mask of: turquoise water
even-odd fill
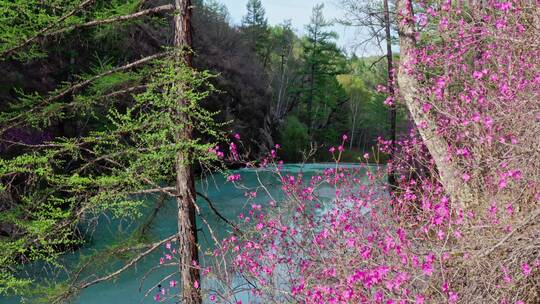
[[[162,279],[176,271],[177,266],[159,267],[159,258],[164,255],[166,248],[159,248],[152,254],[142,259],[136,265],[113,280],[99,283],[83,290],[71,300],[72,303],[91,304],[156,303],[153,297],[158,291],[153,288]],[[146,205],[142,210],[143,216],[137,220],[112,219],[104,214],[96,221],[98,222],[84,247],[71,254],[66,254],[62,261],[67,265],[64,273],[53,277],[41,267],[37,268],[37,274],[41,277],[49,277],[53,280],[60,280],[73,276],[73,272],[69,265],[73,266],[84,256],[100,251],[126,236],[140,225],[155,208],[156,196],[146,196]],[[196,185],[197,190],[207,196],[214,204],[221,214],[234,221],[240,213],[249,210],[253,201],[248,202],[244,195],[247,189],[241,189],[226,181],[224,175],[214,174],[198,181]],[[274,174],[265,170],[249,169],[240,169],[230,173],[239,173],[242,177],[241,184],[252,190],[257,189],[258,195],[254,202],[264,206],[271,200],[278,201],[283,198],[278,177]],[[166,238],[177,232],[176,211],[176,203],[172,200],[166,200],[159,210],[154,220],[148,229],[148,235],[155,241]],[[213,229],[219,239],[229,234],[230,228],[213,213],[203,199],[197,199],[202,215]],[[305,180],[309,179],[314,175],[319,174],[326,168],[335,167],[335,164],[315,164],[297,165],[291,164],[284,167],[286,174],[293,174],[302,173]],[[199,217],[197,221],[200,229],[198,236],[202,252],[214,247],[209,232]],[[322,200],[331,200],[335,193],[331,188],[319,189],[318,194]],[[79,277],[104,275],[91,264],[86,271]],[[113,270],[120,268],[123,264],[121,260],[110,262],[106,269]],[[4,299],[0,298],[0,303],[20,303],[19,299]],[[352,164],[344,166],[351,167],[358,167]],[[168,287],[168,280],[162,285]],[[152,291],[145,297],[148,290]],[[243,300],[248,296],[244,295]],[[140,280],[145,277],[144,281]]]

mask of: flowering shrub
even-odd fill
[[[434,162],[418,139],[410,138],[400,144],[402,158],[394,164],[398,171],[405,173],[400,180],[401,191],[395,195],[395,203],[408,209],[416,208],[422,216],[435,212],[435,218],[420,218],[419,224],[426,226],[426,233],[432,233],[444,242],[421,242],[424,247],[428,246],[451,257],[443,264],[443,275],[458,292],[462,303],[516,303],[520,302],[537,303],[540,299],[540,276],[538,272],[540,253],[540,168],[539,137],[540,125],[537,117],[540,112],[540,47],[534,41],[538,38],[539,3],[531,1],[483,1],[479,3],[456,1],[429,2],[419,0],[414,21],[421,30],[416,36],[417,46],[408,53],[409,60],[401,67],[418,82],[416,101],[421,104],[424,120],[416,123],[421,132],[431,121],[435,126],[435,135],[446,142],[444,160],[459,169],[452,178],[461,182],[471,196],[471,200],[444,202],[450,206],[443,208],[437,201],[440,195],[453,195],[444,188],[445,183],[437,178],[444,168],[434,168]],[[443,226],[428,230],[434,219]],[[403,22],[412,14],[406,10],[397,12],[404,15]],[[440,216],[450,214],[448,221]]]

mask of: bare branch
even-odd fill
[[[108,24],[130,20],[149,15],[157,14],[162,12],[166,12],[174,10],[174,6],[171,4],[167,5],[164,5],[140,11],[132,14],[119,16],[107,19],[95,20],[88,22],[71,26],[49,33],[48,33],[43,36],[52,36],[78,29],[91,27],[101,25]]]
[[[205,200],[208,204],[210,208],[216,215],[217,216],[227,224],[232,227],[235,231],[236,232],[241,233],[240,229],[226,218],[217,210],[212,202],[208,197],[201,193],[197,191],[196,194]]]
[[[514,229],[503,238],[495,245],[480,255],[480,257],[484,257],[487,256],[509,239],[519,230],[530,223],[533,220],[540,216],[540,209],[537,209],[524,223]]]
[[[140,254],[130,261],[120,269],[105,276],[101,277],[77,287],[80,289],[84,289],[91,286],[101,282],[109,280],[117,276],[131,267],[140,260],[151,253],[156,249],[167,242],[174,239],[178,236],[175,234],[165,239],[152,244],[150,248]]]
[[[129,193],[132,195],[148,194],[157,193],[161,193],[165,192],[165,193],[170,195],[177,189],[174,187],[159,187],[157,188],[147,189]]]

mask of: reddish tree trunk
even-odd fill
[[[199,269],[194,265],[198,266],[199,262],[197,242],[197,231],[195,215],[195,203],[196,195],[194,181],[194,174],[191,166],[192,160],[189,151],[179,151],[176,158],[176,170],[177,174],[176,181],[178,216],[178,230],[180,262],[179,271],[180,271],[182,291],[182,303],[194,304],[198,304],[202,303],[202,299],[200,289],[195,287],[200,284],[200,276]],[[175,9],[177,10],[174,20],[174,28],[175,32],[174,45],[178,48],[184,51],[178,60],[184,60],[188,66],[192,67],[192,54],[190,49],[192,45],[191,22],[191,0],[175,0]],[[178,142],[186,142],[192,140],[193,132],[192,126],[188,123],[189,117],[184,113],[180,113],[180,118],[184,123],[184,128],[177,136]],[[187,100],[180,100],[179,102],[185,105]]]
[[[392,161],[395,161],[396,139],[396,111],[394,82],[393,63],[393,57],[391,36],[390,23],[390,14],[389,9],[388,0],[383,0],[384,8],[384,13],[385,33],[386,47],[387,51],[386,55],[387,59],[388,83],[388,92],[391,97],[394,98],[394,102],[390,108],[390,137],[392,141],[391,150],[391,157]],[[393,169],[390,173],[389,171],[388,180],[390,186],[394,187],[396,186],[395,173]]]

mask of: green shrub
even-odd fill
[[[281,158],[286,161],[293,162],[302,161],[303,156],[303,152],[309,148],[309,140],[308,129],[306,125],[301,122],[296,116],[289,116],[286,121],[284,126],[280,133],[280,143],[282,147],[280,154]]]

